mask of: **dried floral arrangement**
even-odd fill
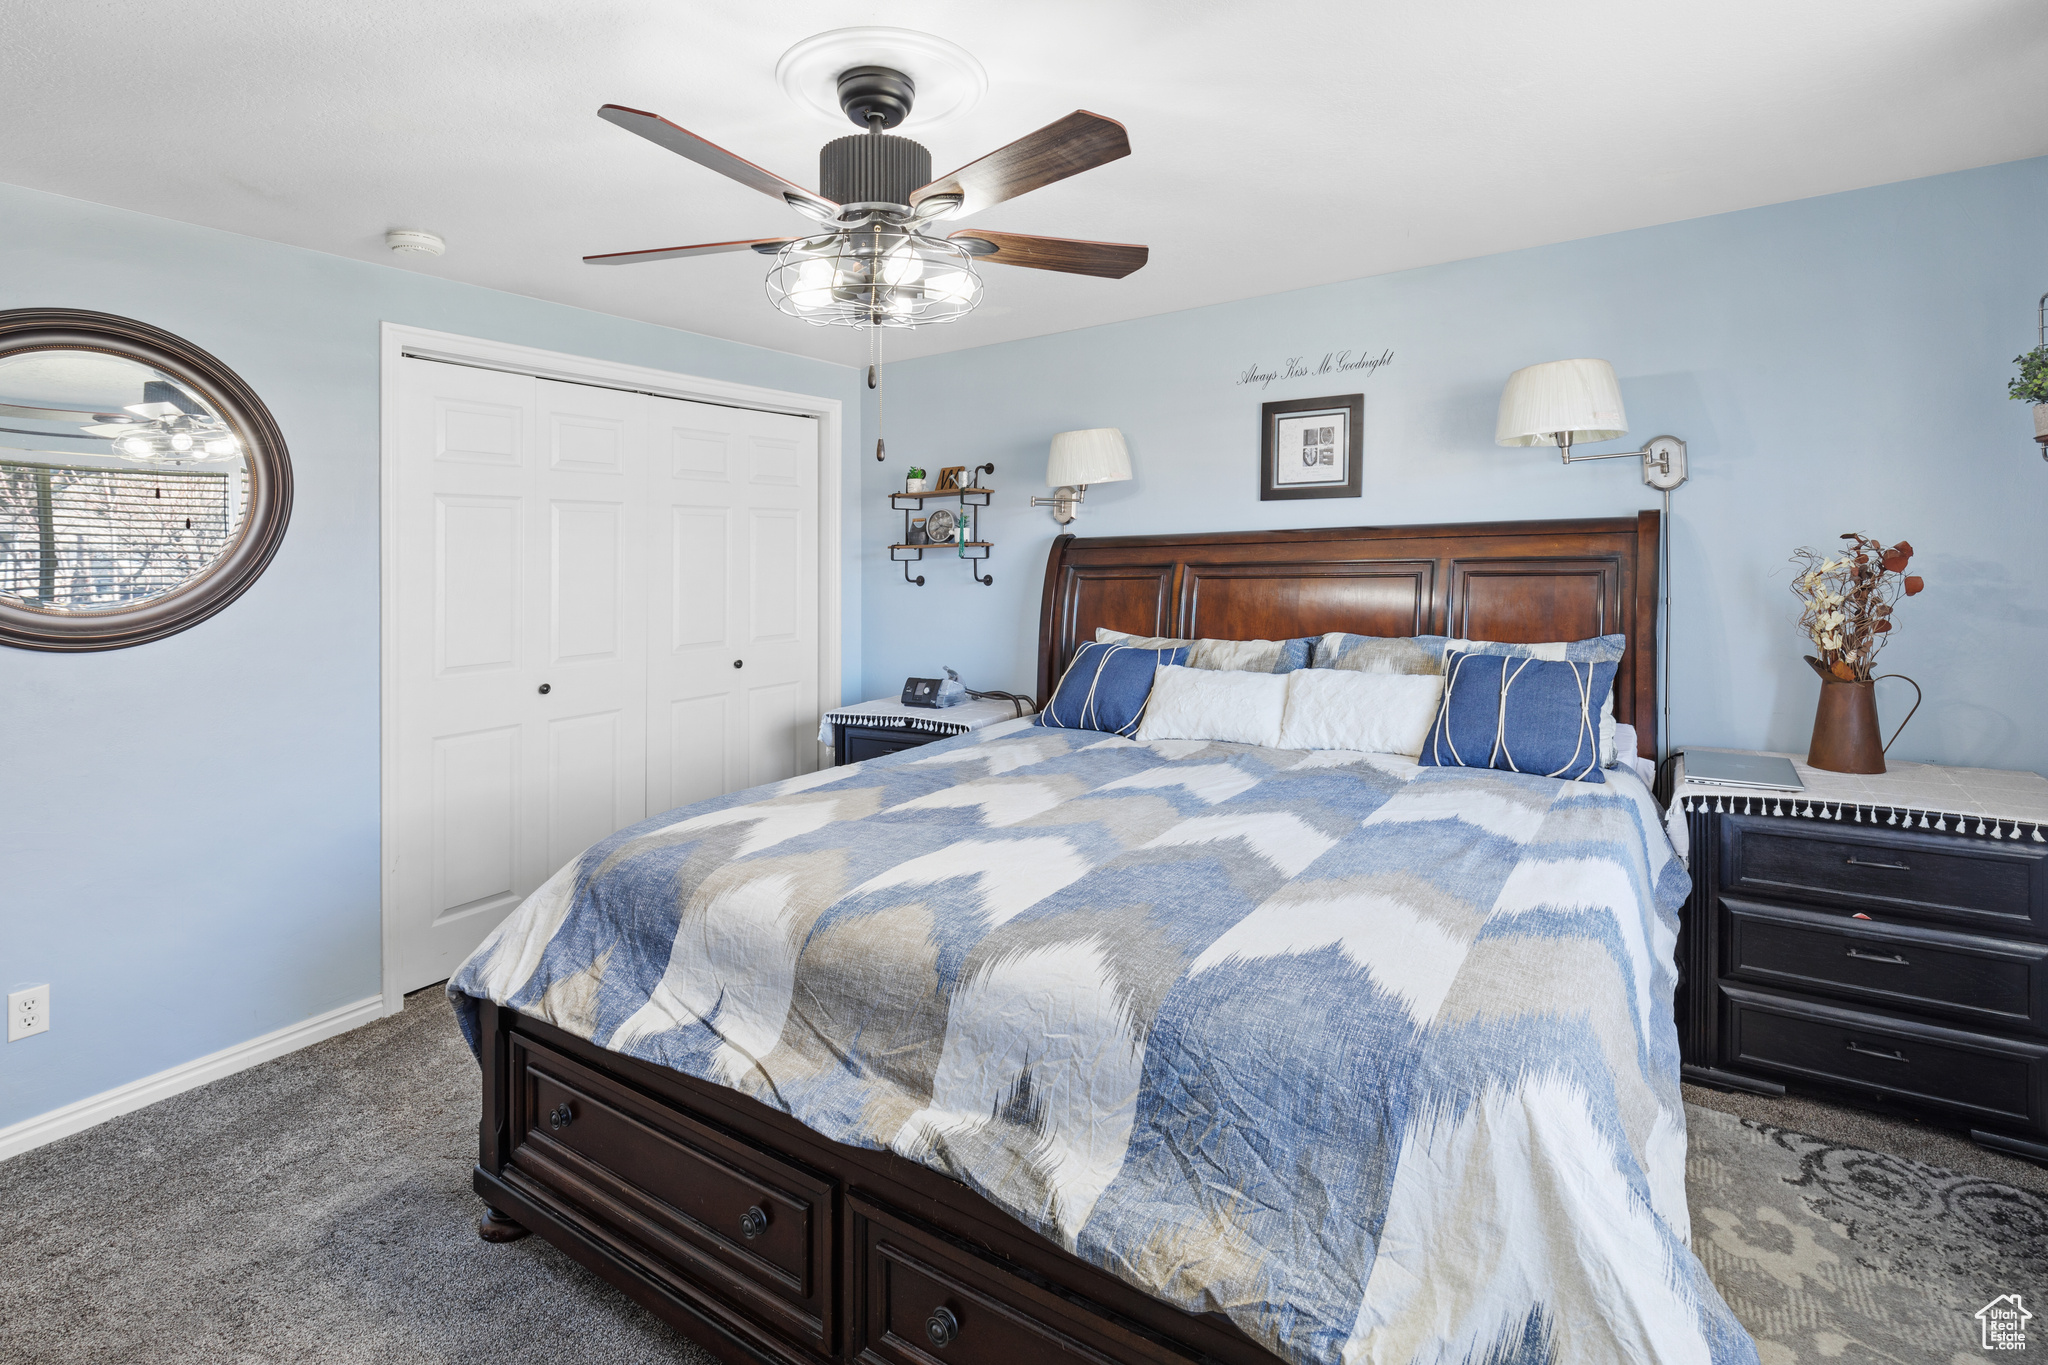
[[[1893,607],[1900,597],[1916,595],[1925,587],[1921,576],[1904,574],[1914,548],[1904,540],[1887,548],[1868,535],[1846,533],[1840,538],[1850,543],[1839,556],[1828,557],[1808,546],[1795,551],[1790,561],[1801,570],[1793,578],[1792,590],[1803,604],[1801,623],[1820,655],[1805,658],[1826,681],[1870,682],[1875,658],[1893,629]]]

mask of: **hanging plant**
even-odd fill
[[[2020,370],[2019,375],[2008,382],[2009,398],[2039,406],[2048,404],[2048,345],[2042,345],[2014,359]]]
[[[1900,598],[1919,594],[1925,586],[1921,576],[1904,574],[1914,548],[1905,540],[1887,548],[1866,534],[1846,533],[1840,538],[1850,543],[1839,556],[1829,557],[1807,546],[1795,551],[1790,561],[1800,568],[1791,589],[1804,605],[1800,623],[1819,654],[1806,659],[1825,680],[1870,682],[1874,660],[1893,630],[1893,607]]]

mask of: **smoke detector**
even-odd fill
[[[444,253],[445,243],[442,237],[431,232],[415,229],[391,229],[384,235],[387,248],[395,252],[439,256]]]

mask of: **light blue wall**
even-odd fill
[[[2013,356],[2034,343],[2035,301],[2048,286],[2048,160],[2034,160],[909,361],[888,369],[888,465],[866,458],[866,695],[892,695],[905,677],[954,663],[972,686],[1032,689],[1043,565],[1056,526],[1023,500],[1042,486],[1049,435],[1070,427],[1119,426],[1131,446],[1134,480],[1090,489],[1076,532],[1087,535],[1620,514],[1657,504],[1629,460],[1562,468],[1554,452],[1498,449],[1491,440],[1500,386],[1515,367],[1563,357],[1605,356],[1620,374],[1633,438],[1671,432],[1690,443],[1693,480],[1674,495],[1674,736],[1679,743],[1805,749],[1819,684],[1805,665],[1784,563],[1792,549],[1855,529],[1914,542],[1929,591],[1899,607],[1899,635],[1880,663],[1921,681],[1928,701],[1893,753],[1902,758],[2048,771],[2048,728],[2040,721],[2048,668],[2048,477],[2026,408],[2003,395]],[[909,587],[880,547],[895,534],[881,498],[913,459],[927,467],[995,460],[998,495],[982,526],[996,542],[993,588],[973,585],[958,562],[925,564],[926,588]],[[1365,392],[1363,498],[1260,503],[1255,482],[1262,400]],[[1262,391],[1233,383],[1246,367],[1344,349],[1396,357],[1367,380],[1283,380]],[[1290,250],[1279,221],[1252,229],[1248,249]],[[1880,684],[1883,715],[1903,717],[1909,688]],[[985,269],[991,299],[1023,283],[994,265]],[[1296,248],[1341,254],[1341,240]]]
[[[841,399],[850,459],[860,398],[853,369],[0,185],[0,307],[65,306],[129,315],[186,337],[236,370],[270,406],[291,449],[297,493],[289,530],[271,567],[244,597],[205,624],[161,642],[108,653],[61,655],[0,648],[0,987],[52,983],[52,1032],[0,1048],[0,1127],[377,993],[379,978],[379,661],[378,519],[379,323],[394,322]],[[847,479],[847,686],[861,677],[856,479]]]

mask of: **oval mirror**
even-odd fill
[[[133,320],[72,310],[0,311],[0,643],[49,650],[107,649],[140,643],[190,627],[226,606],[262,572],[282,535],[290,507],[290,468],[284,444],[266,408],[232,371],[182,339]]]

